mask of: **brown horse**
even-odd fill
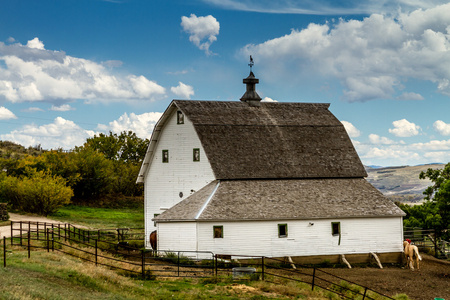
[[[407,261],[407,266],[412,270],[414,270],[414,260],[418,271],[419,269],[419,260],[423,260],[419,253],[417,246],[413,245],[410,244],[408,240],[403,242],[404,254]]]
[[[151,231],[150,238],[150,244],[153,250],[157,250],[157,232],[156,230],[152,232]]]

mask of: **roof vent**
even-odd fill
[[[259,83],[259,79],[256,78],[252,71],[252,67],[254,64],[252,56],[250,56],[250,64],[249,62],[250,69],[250,73],[248,77],[244,79],[243,78],[243,83],[246,84],[246,91],[244,95],[240,98],[240,100],[248,103],[249,105],[254,106],[260,106],[261,97],[257,94],[256,90],[255,85]]]

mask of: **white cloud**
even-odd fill
[[[106,131],[106,132],[110,131],[114,133],[119,133],[130,130],[134,132],[139,137],[143,139],[149,139],[152,133],[154,127],[162,115],[162,113],[156,112],[151,112],[138,115],[131,113],[129,115],[125,113],[116,120],[112,121],[107,125],[101,124],[98,126],[99,130]]]
[[[435,151],[450,150],[450,140],[434,140],[424,143],[414,143],[409,146],[410,149],[412,149],[420,151]]]
[[[436,120],[438,121],[434,122],[433,127],[436,131],[440,133],[440,134],[445,136],[450,135],[450,124],[448,124],[440,120]]]
[[[249,0],[202,0],[208,3],[214,5],[227,9],[234,10],[270,13],[307,14],[321,15],[358,14],[366,14],[388,12],[396,11],[401,7],[403,11],[410,11],[418,8],[427,9],[437,5],[447,3],[447,0],[430,0],[426,1],[422,0],[407,1],[401,0],[383,1],[363,0],[354,2],[350,5],[344,1],[315,1],[293,0],[261,0],[257,1]]]
[[[0,107],[0,120],[17,119],[17,117],[11,111],[4,107]]]
[[[340,81],[344,88],[343,99],[350,102],[359,102],[377,99],[388,99],[421,100],[423,96],[405,90],[403,83],[409,79],[429,81],[434,83],[442,94],[450,95],[450,37],[450,3],[436,7],[390,16],[378,14],[373,14],[361,20],[343,20],[322,24],[310,24],[302,30],[293,29],[289,34],[260,43],[246,45],[241,51],[243,58],[251,54],[266,63],[259,67],[273,78],[284,81],[286,77],[302,80],[302,76],[296,76],[307,71],[309,77],[314,76],[334,77]]]
[[[186,99],[190,99],[191,96],[194,95],[194,90],[192,86],[184,84],[185,83],[179,82],[179,85],[176,87],[171,87],[171,92],[178,96],[183,98]]]
[[[369,136],[369,140],[371,144],[381,144],[386,145],[395,144],[395,142],[386,137],[382,137],[378,135],[374,134],[370,134]]]
[[[53,105],[51,106],[50,110],[55,111],[59,111],[63,112],[73,110],[75,109],[73,108],[68,104],[64,104],[62,105],[57,106]]]
[[[344,126],[348,134],[351,138],[359,137],[361,133],[353,124],[347,121],[341,121],[341,122]]]
[[[408,137],[415,136],[419,134],[420,126],[417,125],[406,120],[407,119],[401,119],[403,120],[398,120],[393,122],[394,128],[389,130],[390,133],[398,137]]]
[[[40,112],[44,111],[43,109],[36,107],[30,107],[21,111],[26,112]]]
[[[28,41],[26,46],[30,48],[43,50],[45,49],[44,46],[43,42],[41,41],[36,37],[33,39]]]
[[[0,135],[0,139],[14,142],[22,145],[26,147],[40,145],[45,149],[56,149],[60,148],[67,149],[71,149],[78,145],[82,145],[88,137],[92,137],[95,133],[92,131],[88,131],[81,128],[72,121],[66,120],[60,117],[56,117],[53,123],[37,126],[32,124],[23,126],[23,128],[13,131],[8,134]]]
[[[80,99],[92,101],[96,100],[107,101],[122,101],[130,99],[137,99],[156,100],[165,97],[165,89],[156,83],[142,76],[114,74],[103,65],[89,60],[69,56],[59,51],[46,50],[43,44],[38,38],[34,38],[24,46],[18,43],[9,45],[0,42],[0,81],[0,97],[10,102],[41,101],[56,102],[62,100],[73,100]],[[117,62],[109,64],[117,64]]]
[[[190,17],[182,16],[182,20],[181,25],[184,31],[190,34],[189,39],[195,45],[200,49],[206,51],[204,52],[208,55],[212,54],[209,49],[212,43],[217,40],[217,35],[219,34],[220,26],[219,22],[214,17],[210,15],[197,17],[195,14],[191,14]]]
[[[261,101],[262,102],[278,102],[278,101],[268,97],[264,97]]]
[[[411,92],[407,93],[409,92],[405,93],[403,93],[399,96],[396,98],[399,100],[424,100],[424,97],[422,95],[415,93]]]

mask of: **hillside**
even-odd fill
[[[367,180],[385,195],[394,201],[399,201],[403,202],[416,203],[422,201],[424,196],[422,194],[426,187],[430,186],[431,183],[428,179],[426,180],[419,179],[419,175],[421,171],[425,171],[429,168],[435,169],[444,167],[444,164],[429,164],[431,165],[409,166],[374,168],[365,166],[368,174]]]

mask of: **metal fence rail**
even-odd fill
[[[268,281],[276,278],[309,284],[313,290],[317,287],[331,292],[344,298],[351,299],[357,297],[363,299],[373,299],[370,294],[389,299],[393,298],[315,267],[296,264],[297,269],[291,268],[290,264],[283,260],[261,256],[229,255],[214,254],[210,252],[182,251],[159,251],[143,250],[132,246],[127,243],[127,237],[134,238],[139,237],[136,232],[129,235],[131,229],[123,230],[86,230],[77,228],[70,224],[54,224],[34,222],[11,222],[11,245],[17,245],[27,247],[29,256],[32,248],[42,248],[51,251],[59,252],[76,257],[89,262],[130,273],[145,279],[156,276],[169,277],[212,277],[221,274],[231,275],[234,267],[251,266],[257,270],[256,274],[260,279]],[[4,266],[6,266],[6,237],[3,241],[4,255]]]

